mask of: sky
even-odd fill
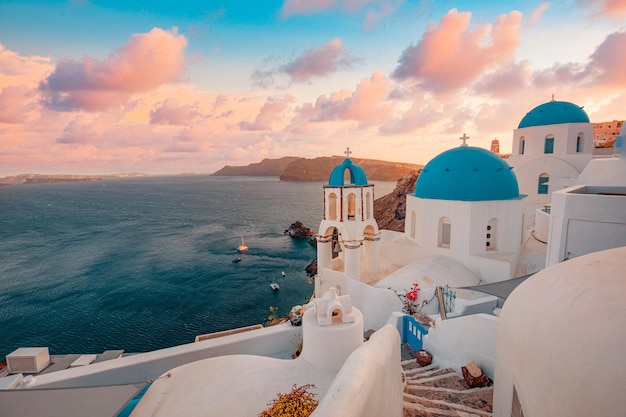
[[[241,165],[284,156],[315,157],[341,155],[349,146],[353,157],[423,164],[445,150],[460,145],[460,137],[467,133],[469,145],[489,148],[493,138],[499,139],[501,152],[510,152],[513,131],[527,112],[553,98],[582,106],[593,122],[626,119],[626,0],[495,1],[397,0],[221,0],[189,1],[129,0],[1,1],[0,6],[0,177],[26,173],[53,174],[109,174],[137,172],[153,175],[214,172],[226,165]]]

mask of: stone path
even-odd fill
[[[405,386],[404,393],[404,417],[448,417],[452,416],[465,417],[492,417],[492,409],[493,387],[477,388],[469,388],[460,372],[450,368],[442,369],[435,365],[421,367],[414,358],[401,361]]]

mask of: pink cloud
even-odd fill
[[[285,65],[282,70],[291,77],[294,81],[301,82],[305,82],[309,80],[313,77],[324,77],[336,71],[341,68],[345,68],[350,66],[354,60],[349,55],[339,38],[336,38],[318,48],[310,48],[292,62]]]
[[[370,31],[376,23],[382,18],[391,15],[405,0],[286,0],[281,10],[281,17],[285,19],[291,16],[298,15],[306,15],[324,12],[330,10],[339,10],[351,14],[360,14],[365,11],[363,30]]]
[[[87,56],[77,62],[69,57],[59,61],[54,72],[40,84],[40,89],[45,96],[45,103],[51,108],[62,111],[80,109],[90,111],[102,110],[121,104],[134,93],[148,91],[166,83],[179,81],[184,70],[184,52],[187,42],[184,36],[177,34],[177,30],[167,31],[154,27],[149,33],[131,35],[130,41],[105,60],[100,61]]]
[[[338,9],[349,13],[356,14],[361,13],[364,9],[371,8],[382,10],[390,9],[394,5],[400,5],[404,0],[397,0],[393,1],[387,0],[286,0],[281,10],[281,16],[284,18],[294,15],[298,15],[318,13],[330,9]]]
[[[391,90],[391,85],[388,79],[380,72],[374,72],[370,78],[362,79],[353,93],[348,89],[344,89],[333,93],[328,97],[324,95],[319,97],[316,102],[314,107],[307,108],[310,111],[309,118],[314,121],[349,120],[359,121],[367,125],[383,119],[389,115],[390,109],[385,101]]]
[[[35,95],[32,89],[23,84],[18,86],[9,86],[5,87],[0,90],[0,123],[23,123],[27,121],[29,112],[33,110],[34,104],[34,99]]]
[[[493,25],[479,25],[470,30],[471,12],[459,13],[454,9],[441,19],[439,27],[431,25],[424,34],[420,42],[406,49],[399,60],[399,64],[393,72],[393,77],[399,80],[412,80],[424,88],[436,92],[443,92],[455,90],[472,82],[487,70],[505,62],[511,58],[519,44],[522,15],[516,11],[500,16]]]
[[[27,75],[32,74],[39,76],[44,72],[49,70],[50,62],[50,58],[39,56],[22,56],[12,51],[8,50],[0,43],[0,73],[5,77],[10,77]]]
[[[160,106],[150,111],[150,124],[175,125],[187,125],[200,115],[196,105],[185,105],[179,104],[177,99],[173,98],[168,98],[160,104]]]
[[[75,143],[82,144],[93,143],[97,142],[100,136],[91,124],[82,122],[78,120],[72,120],[64,130],[61,136],[56,139],[56,143],[67,144],[71,144]]]
[[[604,17],[619,23],[623,21],[626,17],[626,0],[579,0],[579,3],[591,10],[593,17]]]
[[[181,131],[177,136],[173,138],[171,143],[165,150],[165,152],[178,152],[189,153],[205,151],[207,148],[203,143],[203,141],[206,137],[206,132],[198,126],[192,126]]]
[[[626,30],[613,33],[607,36],[603,43],[599,45],[591,56],[591,61],[589,65],[588,72],[594,75],[598,83],[604,85],[610,85],[616,87],[626,87]]]
[[[317,13],[326,9],[333,7],[335,4],[335,0],[286,0],[281,10],[281,16],[284,18],[294,15],[305,14]]]
[[[533,83],[539,87],[555,86],[565,84],[591,88],[598,87],[612,89],[626,87],[626,45],[626,31],[610,33],[596,49],[587,63],[556,63],[550,68],[535,72]]]
[[[486,74],[475,83],[474,90],[479,93],[498,97],[506,97],[514,95],[528,86],[532,76],[532,72],[527,61],[515,62],[512,61],[490,73]]]
[[[240,128],[244,130],[256,131],[257,130],[272,130],[272,124],[283,117],[285,112],[289,107],[290,104],[294,101],[294,97],[288,94],[281,97],[269,97],[265,103],[261,108],[254,121],[252,122],[243,121],[239,123]]]
[[[539,5],[532,13],[527,23],[527,24],[531,25],[538,21],[541,17],[544,12],[549,8],[549,3],[545,2]]]

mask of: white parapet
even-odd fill
[[[363,317],[360,311],[353,307],[350,312],[353,317],[353,321],[349,322],[343,322],[338,320],[330,325],[318,325],[317,316],[315,309],[307,309],[303,317],[303,323],[302,327],[303,335],[303,350],[300,357],[318,369],[337,372],[341,367],[349,355],[357,348],[363,344]]]

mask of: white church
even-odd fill
[[[622,397],[626,389],[626,193],[626,153],[621,149],[625,131],[616,141],[615,156],[592,160],[592,126],[584,110],[575,104],[551,100],[528,112],[513,133],[513,154],[507,162],[490,151],[468,145],[465,133],[461,145],[432,158],[419,175],[413,195],[407,195],[405,232],[379,230],[373,215],[374,189],[363,170],[347,158],[332,171],[324,188],[323,214],[317,236],[319,273],[315,278],[315,298],[303,308],[302,327],[288,323],[253,330],[241,329],[194,343],[20,379],[20,372],[0,380],[0,410],[28,417],[54,410],[59,415],[119,416],[125,408],[131,417],[230,415],[258,415],[278,392],[288,392],[294,384],[316,384],[320,401],[312,417],[402,417],[405,380],[400,365],[400,345],[407,335],[405,315],[397,294],[419,284],[418,311],[433,320],[429,331],[419,336],[436,364],[458,368],[473,360],[494,383],[492,415],[501,417],[625,416],[626,410]],[[303,351],[296,360],[281,355],[301,339]],[[362,341],[364,330],[375,330],[367,342]]]

